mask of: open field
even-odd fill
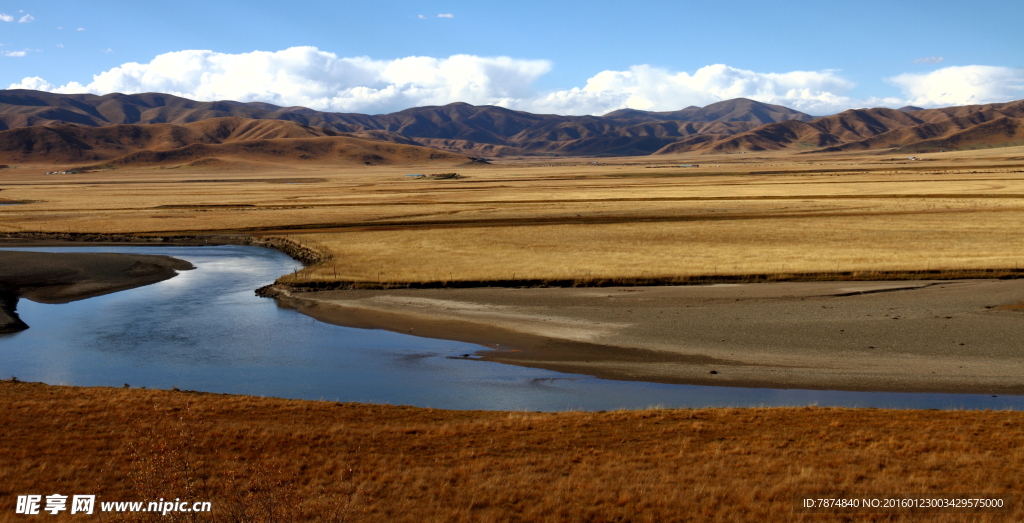
[[[660,278],[749,274],[1024,268],[1024,183],[1024,147],[928,155],[919,161],[883,155],[821,155],[743,154],[599,160],[509,159],[494,165],[445,168],[465,176],[457,180],[415,180],[403,175],[429,171],[429,164],[398,167],[300,167],[294,164],[270,164],[258,171],[232,169],[208,170],[198,167],[128,169],[71,175],[41,175],[42,167],[22,166],[0,172],[0,198],[36,202],[0,208],[0,232],[129,233],[163,235],[222,232],[287,237],[329,255],[333,260],[281,279],[285,282],[333,281],[400,282],[570,279],[574,280]],[[678,163],[700,161],[700,168],[679,168]]]
[[[60,387],[0,381],[0,437],[0,521],[22,521],[13,511],[16,494],[98,494],[98,501],[132,501],[157,498],[210,501],[221,521],[658,521],[920,521],[922,515],[884,514],[834,516],[793,514],[793,497],[803,494],[1007,493],[1024,489],[1019,471],[1024,465],[1024,414],[1018,412],[896,411],[807,408],[771,409],[649,410],[594,413],[459,412],[400,407],[285,400],[166,391]],[[1018,498],[1012,514],[931,514],[927,521],[1000,521],[1021,519],[1024,509]],[[64,512],[63,517],[43,516],[52,521],[78,520]],[[149,520],[179,520],[152,515]]]
[[[1024,442],[1021,413],[796,409],[722,409],[553,414],[451,411],[235,397],[181,392],[69,388],[3,381],[0,386],[0,521],[12,521],[15,495],[97,493],[104,500],[132,501],[154,496],[210,500],[225,520],[346,521],[917,521],[912,515],[829,516],[793,514],[793,496],[803,494],[1020,492]],[[203,166],[112,170],[69,175],[44,175],[53,165],[20,165],[0,171],[0,206],[0,233],[76,238],[93,233],[159,237],[230,233],[292,240],[321,253],[326,261],[280,279],[284,283],[406,283],[547,279],[633,281],[641,279],[780,274],[855,277],[890,271],[935,271],[978,276],[996,268],[1013,277],[1024,262],[1024,147],[927,156],[922,162],[877,155],[734,155],[586,160],[511,159],[489,166],[332,167],[269,163],[258,169]],[[897,298],[891,293],[864,299],[891,315],[847,327],[848,318],[821,306],[833,296],[789,300],[821,329],[808,331],[797,316],[784,329],[842,345],[835,360],[875,364],[931,362],[920,373],[940,372],[973,388],[1000,379],[1001,392],[1019,390],[1018,368],[952,336],[981,326],[925,306],[889,311]],[[700,379],[742,384],[741,367],[724,360],[792,366],[798,355],[743,351],[740,344],[715,346],[718,332],[759,341],[777,332],[773,307],[751,298],[730,306],[731,317],[714,324],[714,306],[689,318],[709,339],[695,350]],[[657,302],[633,288],[631,294],[592,313],[610,334],[651,344],[652,354],[676,334],[624,319],[640,312],[657,319],[684,302],[666,294]],[[500,300],[395,291],[336,291],[340,301],[399,301],[412,296],[431,314],[448,314],[428,300],[461,299],[463,307],[502,312]],[[947,300],[965,314],[1019,330],[1020,294],[1003,287],[996,302]],[[566,292],[519,305],[512,315],[567,307],[571,289],[529,289]],[[928,345],[896,345],[923,332],[946,344],[941,361],[928,357]],[[625,352],[571,353],[578,370],[595,354],[620,367]],[[981,333],[976,342],[999,341],[1004,361],[1016,363],[1012,336],[997,339]],[[454,171],[463,179],[413,181],[404,174]],[[519,317],[520,325],[550,328],[550,320]],[[964,514],[938,514],[929,521],[963,521]],[[494,359],[532,366],[508,352]],[[575,330],[592,336],[604,331],[578,324]],[[1001,520],[1006,516],[981,514],[976,521]],[[875,345],[870,336],[884,337],[892,346]],[[938,390],[928,382],[915,390]]]

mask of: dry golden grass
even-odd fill
[[[917,521],[921,516],[876,514],[841,517],[793,514],[793,497],[799,494],[1001,493],[1021,491],[1024,462],[1024,414],[1017,412],[959,412],[828,409],[821,408],[656,410],[585,413],[466,412],[161,391],[58,387],[0,381],[0,486],[0,521],[22,521],[12,510],[17,494],[97,493],[101,500],[140,500],[156,497],[210,500],[220,521],[265,521],[272,506],[279,521],[386,521],[390,522],[531,521]],[[1004,521],[1000,515],[937,514],[928,521]],[[1024,509],[1018,501],[1011,519],[1020,520]]]
[[[432,172],[430,165],[378,168],[273,166],[256,172],[235,170],[208,172],[200,168],[120,170],[69,176],[44,176],[23,166],[0,175],[3,198],[39,202],[0,208],[0,232],[64,232],[168,235],[215,232],[284,236],[334,257],[332,261],[283,278],[285,282],[348,281],[383,282],[675,278],[715,275],[1024,268],[1024,241],[1017,232],[1024,224],[1024,148],[929,155],[925,162],[878,156],[724,155],[698,158],[700,169],[666,167],[685,160],[637,158],[603,160],[596,166],[584,160],[509,160],[493,166],[456,168],[464,180],[407,180],[405,172]]]
[[[297,235],[290,238],[334,254],[329,262],[283,278],[283,282],[332,281],[408,282],[555,279],[637,279],[681,276],[864,271],[906,271],[936,269],[1024,268],[1024,211],[976,212],[867,216],[818,216],[809,218],[714,220],[689,222],[415,229]]]

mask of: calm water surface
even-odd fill
[[[291,310],[277,307],[273,300],[255,297],[253,290],[300,266],[280,252],[253,247],[219,246],[215,247],[109,247],[16,249],[53,252],[115,252],[170,255],[190,262],[198,268],[153,285],[61,305],[49,305],[20,300],[17,311],[31,329],[0,337],[0,377],[59,384],[177,388],[250,395],[398,404],[454,409],[529,410],[533,411],[634,409],[647,407],[772,406],[806,405],[913,408],[1024,409],[1024,396],[880,393],[689,386],[617,381],[452,357],[482,349],[478,345],[417,337],[385,331],[348,328],[321,323]]]

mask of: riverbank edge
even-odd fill
[[[20,318],[16,311],[19,296],[15,293],[0,290],[0,334],[6,334],[21,331],[30,328]]]
[[[9,232],[0,234],[0,247],[65,246],[72,246],[84,244],[97,245],[136,245],[153,246],[164,245],[197,246],[235,245],[260,247],[274,249],[287,255],[306,266],[310,266],[329,260],[331,256],[288,239],[276,236],[253,236],[241,234],[189,234],[156,236],[115,233],[81,233]]]
[[[30,328],[16,313],[18,302],[23,298],[38,302],[55,304],[71,302],[148,285],[172,278],[180,272],[195,269],[191,263],[174,257],[158,255],[103,253],[59,253],[1,250],[0,263],[4,268],[4,273],[0,275],[0,335],[16,332]]]
[[[300,278],[301,274],[295,276],[285,275],[272,285],[300,292],[343,290],[439,289],[460,289],[490,287],[495,288],[526,288],[641,287],[727,284],[844,281],[909,281],[932,280],[995,279],[1006,280],[1024,278],[1024,269],[1014,268],[999,269],[964,269],[900,271],[849,271],[810,273],[776,273],[721,275],[700,275],[630,278],[552,279],[454,280],[415,282],[333,281],[281,281],[285,277]]]
[[[189,235],[167,236],[143,236],[126,234],[76,233],[54,233],[33,232],[29,233],[8,233],[0,234],[0,247],[37,247],[101,245],[150,246],[195,246],[236,245],[251,246],[274,249],[285,254],[306,266],[317,264],[329,259],[329,256],[287,239],[278,237],[257,237],[241,235]],[[0,289],[0,334],[14,333],[30,328],[19,317],[16,310],[20,296],[17,289]]]
[[[320,297],[318,292],[293,292],[286,287],[272,285],[259,289],[259,295],[274,298],[278,305],[289,308],[322,322],[351,328],[377,329],[429,338],[463,342],[487,347],[459,357],[589,376],[603,379],[684,385],[778,389],[827,390],[859,392],[1024,395],[1024,384],[977,381],[958,383],[954,381],[937,381],[925,375],[894,380],[882,375],[849,376],[839,381],[832,373],[835,362],[826,357],[816,361],[821,375],[804,376],[784,374],[786,364],[776,369],[769,365],[746,363],[724,352],[708,352],[684,354],[652,348],[576,340],[554,334],[510,327],[484,317],[470,317],[458,314],[424,314],[415,308],[362,306],[357,300],[336,300],[329,296]],[[809,362],[800,367],[815,367]],[[387,296],[387,291],[381,291],[379,296]]]
[[[474,359],[588,375],[605,379],[698,385],[767,388],[795,388],[830,390],[834,387],[769,382],[758,380],[726,381],[715,374],[677,378],[638,374],[597,366],[580,367],[571,362],[585,355],[587,360],[653,363],[678,363],[706,366],[727,365],[731,362],[708,356],[682,356],[663,351],[596,344],[551,338],[537,334],[507,330],[496,326],[468,322],[455,318],[431,325],[399,312],[359,311],[325,304],[314,297],[317,291],[340,290],[434,289],[488,287],[510,288],[551,287],[559,288],[627,286],[620,282],[608,280],[594,282],[538,280],[480,282],[430,282],[416,283],[336,282],[334,287],[323,286],[324,281],[306,284],[272,283],[254,290],[257,296],[275,299],[278,303],[323,322],[350,327],[387,330],[404,333],[408,324],[416,324],[416,335],[431,338],[468,342],[499,350],[482,350],[473,355]],[[318,252],[286,238],[221,235],[139,236],[121,234],[27,233],[0,236],[22,246],[39,245],[79,245],[83,243],[98,245],[243,245],[275,249],[308,266],[331,259]],[[938,270],[879,273],[838,273],[791,275],[800,279],[782,279],[783,275],[754,275],[754,281],[737,277],[704,276],[691,278],[687,283],[654,278],[646,280],[647,286],[799,281],[865,281],[862,277],[889,274],[888,281],[936,279],[936,275],[956,275],[960,278],[1015,279],[1024,278],[1023,269],[989,269],[956,272]],[[853,391],[890,392],[977,393],[972,390],[924,390],[867,386],[841,388]],[[1020,390],[1002,389],[994,392],[1005,394],[1021,394]],[[309,293],[308,297],[295,296]]]

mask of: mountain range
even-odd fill
[[[600,116],[567,116],[531,113],[492,106],[475,106],[463,103],[413,108],[383,115],[326,112],[254,102],[246,103],[230,101],[202,102],[165,94],[62,94],[25,90],[0,90],[0,152],[7,158],[16,149],[20,155],[55,154],[91,161],[107,161],[142,150],[165,151],[189,146],[222,148],[232,141],[297,139],[329,141],[358,140],[437,149],[460,155],[483,156],[520,155],[615,156],[781,150],[808,152],[860,151],[882,149],[917,152],[1015,145],[1024,145],[1024,101],[933,109],[915,107],[858,109],[818,118],[791,109],[746,99],[737,99],[665,113],[623,109]],[[222,138],[197,123],[208,121],[211,128],[246,129]],[[279,126],[261,126],[245,122],[279,120]],[[133,142],[130,136],[152,136],[152,141]]]
[[[467,163],[473,160],[461,154],[426,147],[367,139],[288,121],[220,117],[182,124],[122,124],[98,127],[69,124],[24,127],[0,132],[0,161],[10,163],[50,163],[60,165],[74,165],[78,168],[159,165],[187,165],[209,167],[301,162],[312,164],[319,163],[377,165],[436,162],[443,164]]]

